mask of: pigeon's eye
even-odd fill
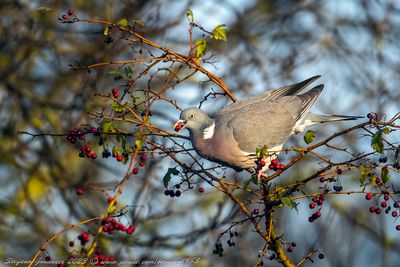
[[[190,118],[194,118],[195,115],[194,114],[190,114]]]

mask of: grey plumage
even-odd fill
[[[314,76],[302,82],[269,91],[261,95],[252,97],[232,104],[220,110],[211,118],[202,110],[195,108],[190,108],[181,112],[180,119],[175,126],[175,130],[180,131],[184,128],[188,128],[193,146],[197,153],[207,159],[238,170],[255,166],[255,149],[266,144],[271,151],[278,153],[289,136],[297,132],[301,132],[305,127],[330,121],[349,120],[360,118],[355,116],[323,115],[313,114],[308,111],[315,103],[323,89],[323,85],[319,85],[302,94],[298,93],[321,76]]]

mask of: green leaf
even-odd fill
[[[251,177],[251,181],[256,185],[258,185],[258,178],[256,174],[253,174]]]
[[[359,178],[359,182],[360,180],[361,185],[364,185],[365,181],[371,177],[375,174],[373,168],[371,166],[365,165],[361,165],[359,168],[360,173]]]
[[[395,161],[399,160],[398,159],[398,158],[400,151],[400,145],[399,145],[396,150],[395,153]]]
[[[111,214],[115,213],[116,209],[117,209],[115,205],[111,206],[110,205],[107,211],[110,215]]]
[[[283,206],[287,206],[293,209],[296,209],[297,212],[298,210],[296,203],[292,201],[290,197],[283,197],[281,198],[280,199],[280,200]]]
[[[118,25],[123,26],[128,26],[128,20],[124,18],[125,19],[122,19],[118,21]]]
[[[194,22],[194,18],[192,10],[189,8],[186,10],[186,16],[189,21],[189,22],[193,23]]]
[[[220,40],[227,41],[227,33],[226,35],[227,29],[223,27],[227,26],[224,24],[220,24],[213,29],[211,37],[212,38],[216,40]]]
[[[112,103],[111,106],[112,109],[117,112],[121,112],[125,110],[125,107],[121,105],[120,105],[117,103]]]
[[[384,128],[383,131],[383,133],[387,135],[388,134],[390,134],[390,129],[388,128]]]
[[[371,145],[374,150],[381,154],[383,153],[383,148],[382,135],[383,131],[382,130],[378,130],[373,136],[371,141]]]
[[[120,155],[122,155],[123,151],[121,147],[117,146],[113,146],[112,151],[113,154],[116,153]]]
[[[133,24],[139,24],[140,26],[144,26],[145,25],[144,21],[137,19],[133,19],[135,20],[131,20],[135,23]]]
[[[308,144],[312,143],[315,139],[315,132],[312,130],[308,130],[304,136],[304,140],[306,144]]]
[[[118,71],[112,70],[114,71],[109,71],[108,74],[114,78],[121,78],[122,76],[120,72]]]
[[[266,145],[262,146],[264,147],[260,147],[256,148],[256,154],[257,158],[261,159],[262,158],[266,157],[268,154],[268,146]]]
[[[141,149],[143,145],[143,141],[141,139],[137,139],[136,141],[135,139],[135,146],[139,151]]]
[[[195,42],[196,44],[196,56],[199,60],[200,59],[206,54],[207,48],[207,44],[206,40],[202,38],[203,39],[200,39]]]
[[[246,189],[247,189],[252,181],[252,178],[248,178],[250,179],[246,179],[243,184],[243,188]]]
[[[166,174],[164,175],[163,180],[163,181],[165,188],[168,188],[168,183],[169,183],[171,179],[171,175],[179,175],[180,172],[176,169],[176,167],[174,168],[169,168]]]
[[[108,26],[106,27],[105,28],[103,32],[104,36],[108,36],[109,34],[109,27]]]
[[[102,130],[102,132],[115,132],[115,129],[112,123],[113,122],[106,121],[104,122],[103,122],[101,126]]]
[[[383,182],[384,183],[388,182],[390,179],[389,171],[387,167],[388,166],[386,166],[382,168],[381,173],[381,178]]]
[[[132,77],[133,71],[131,67],[129,66],[128,66],[124,68],[125,76],[127,79],[131,79]]]

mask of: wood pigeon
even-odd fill
[[[238,171],[256,166],[256,148],[268,145],[268,151],[272,156],[265,159],[266,165],[280,152],[285,142],[291,135],[301,132],[308,126],[332,121],[353,120],[359,118],[355,116],[323,115],[309,113],[310,109],[316,101],[323,89],[323,84],[319,85],[302,94],[297,94],[321,76],[314,76],[302,82],[268,91],[260,95],[236,102],[218,111],[212,118],[199,108],[189,108],[182,111],[180,115],[180,119],[174,126],[175,131],[180,132],[185,128],[189,130],[191,142],[196,152],[203,157],[214,162],[231,167]]]

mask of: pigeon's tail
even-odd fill
[[[365,118],[361,116],[356,116],[336,115],[325,115],[310,113],[309,113],[305,116],[304,121],[308,120],[312,122],[312,124],[318,124],[327,122],[342,121],[351,120],[355,120],[361,118]]]
[[[342,121],[351,120],[355,120],[361,118],[365,118],[361,116],[355,116],[335,115],[325,115],[310,113],[308,113],[295,127],[292,132],[295,133],[303,132],[305,128],[309,127],[310,126],[328,122]]]

